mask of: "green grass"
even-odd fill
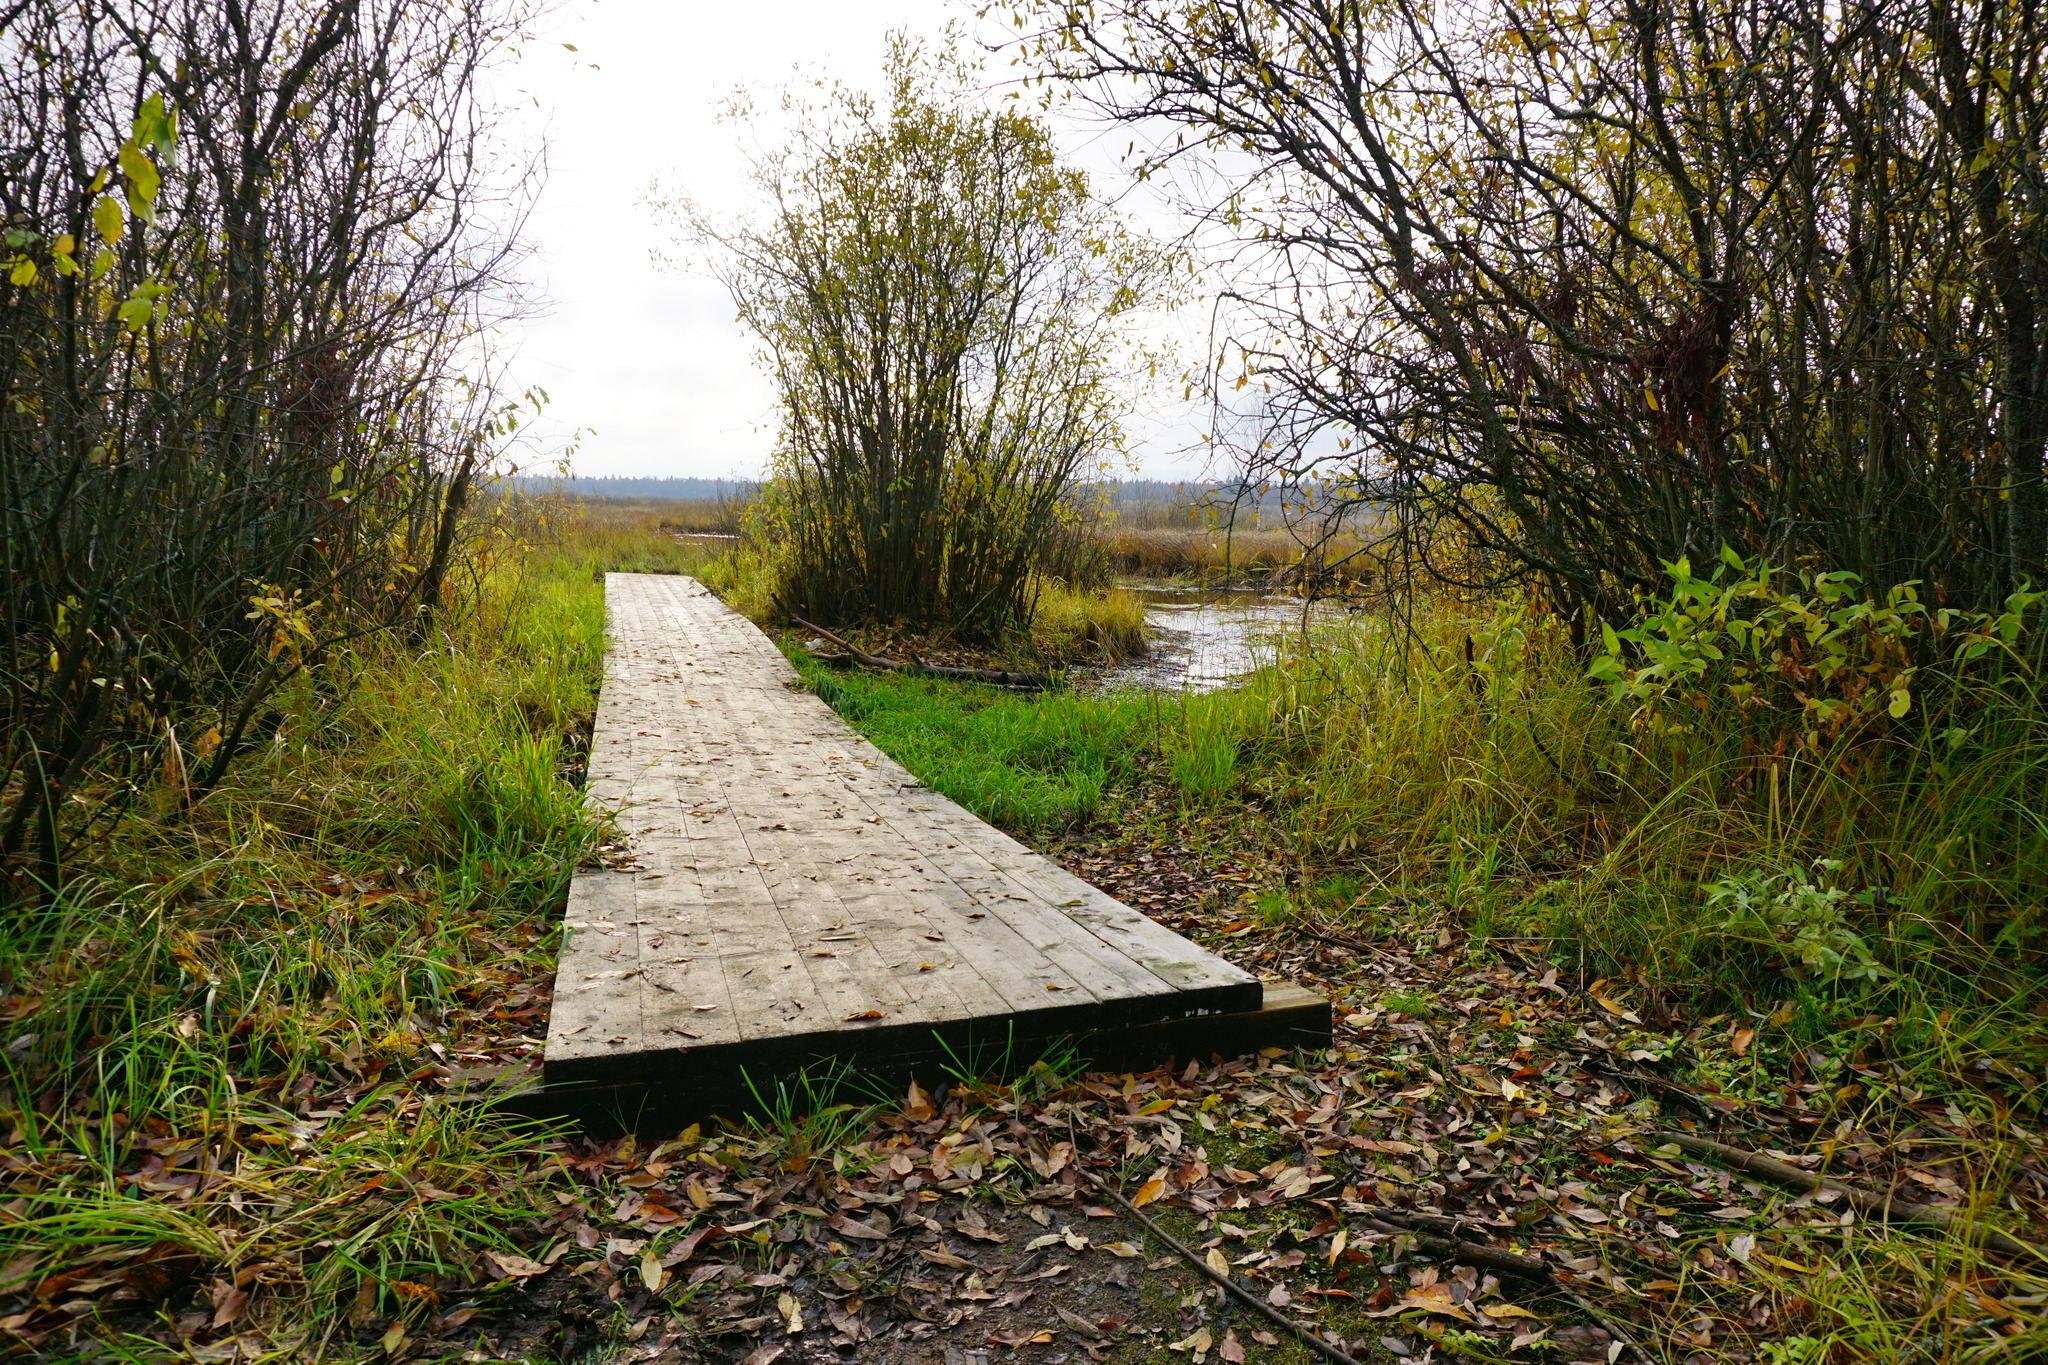
[[[341,1352],[353,1334],[399,1332],[496,1277],[480,1258],[547,1209],[545,1132],[443,1096],[438,1081],[455,1064],[509,1060],[545,1029],[545,1006],[532,992],[552,969],[555,917],[569,877],[599,826],[583,806],[573,773],[601,664],[602,599],[586,538],[570,554],[503,554],[460,627],[408,651],[386,641],[324,667],[280,700],[276,737],[199,806],[186,812],[175,793],[150,793],[162,820],[130,819],[78,865],[52,908],[0,923],[0,974],[9,1040],[1,1078],[12,1215],[0,1228],[0,1261],[39,1278],[81,1271],[128,1278],[144,1292],[107,1305],[128,1332],[157,1331],[196,1296],[209,1322],[239,1276],[248,1301],[227,1320],[261,1330],[286,1359]]]
[[[1773,791],[1734,726],[1707,714],[1673,735],[1644,730],[1585,670],[1556,625],[1443,608],[1409,634],[1372,626],[1328,632],[1312,655],[1290,655],[1230,691],[1198,697],[1022,695],[935,680],[832,673],[797,659],[819,694],[923,780],[999,825],[1042,835],[1129,813],[1117,801],[1145,781],[1165,784],[1188,816],[1159,835],[1186,838],[1191,829],[1274,854],[1276,877],[1254,908],[1266,923],[1306,912],[1361,933],[1432,942],[1447,928],[1464,943],[1513,936],[1577,974],[1635,980],[1675,1007],[1701,1014],[1747,1007],[1791,1021],[1760,1036],[1761,1065],[1780,1069],[1795,1050],[1817,1044],[1908,1068],[1982,1117],[2017,1098],[2030,1109],[2048,1049],[2040,942],[2048,877],[2039,842],[2048,730],[2036,695],[2021,687],[1978,701],[1969,743],[1949,762],[1926,741],[1894,733],[1890,759],[1829,749],[1784,757]],[[1956,730],[1960,702],[1919,722],[1934,737]],[[2005,1100],[1990,1099],[1979,1082],[1989,1070],[2003,1078]],[[1842,1020],[1885,1018],[1876,1032]]]

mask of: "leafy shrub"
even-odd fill
[[[1844,982],[1873,984],[1888,973],[1877,961],[1867,940],[1849,924],[1848,911],[1851,906],[1871,907],[1878,893],[1869,890],[1854,894],[1840,887],[1822,884],[1844,867],[1838,859],[1817,859],[1811,877],[1802,871],[1754,872],[1729,876],[1710,885],[1706,906],[1712,915],[1711,932],[1776,954],[1792,972],[1806,979],[1830,985]]]

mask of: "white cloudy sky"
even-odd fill
[[[548,174],[529,228],[543,313],[513,329],[512,379],[547,389],[552,402],[536,433],[541,450],[558,450],[577,432],[577,474],[748,476],[758,473],[772,438],[774,398],[723,290],[708,278],[656,267],[651,253],[670,244],[669,233],[640,202],[656,175],[716,213],[744,211],[750,201],[736,127],[715,121],[716,105],[738,85],[767,93],[791,82],[797,69],[872,84],[891,28],[935,36],[949,20],[972,25],[972,10],[943,0],[774,0],[724,4],[702,0],[566,0],[500,82],[531,127],[507,133],[548,142]],[[1195,439],[1196,425],[1184,415],[1154,411],[1136,419],[1142,473],[1155,476],[1199,477],[1201,462],[1179,452]],[[1075,121],[1062,123],[1062,142],[1110,188],[1124,139]]]

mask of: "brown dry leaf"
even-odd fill
[[[1735,1030],[1731,1044],[1732,1052],[1739,1057],[1745,1055],[1754,1037],[1755,1029],[1748,1027],[1743,1027]]]
[[[1056,1309],[1058,1316],[1070,1328],[1092,1339],[1104,1339],[1107,1335],[1101,1327],[1062,1307]]]
[[[873,1225],[855,1220],[843,1214],[834,1214],[826,1220],[829,1227],[847,1237],[859,1240],[884,1241],[889,1235]]]
[[[1218,1350],[1219,1359],[1232,1365],[1243,1365],[1245,1358],[1243,1347],[1237,1339],[1233,1329],[1227,1329],[1223,1340]]]
[[[952,1253],[941,1250],[921,1249],[918,1254],[925,1260],[938,1265],[954,1269],[975,1269],[974,1264]]]
[[[745,1358],[743,1365],[771,1365],[787,1351],[787,1342],[765,1342],[756,1346]]]
[[[1028,1333],[1021,1332],[1009,1335],[993,1334],[987,1338],[989,1343],[1004,1346],[1014,1350],[1028,1344],[1050,1344],[1055,1338],[1055,1333],[1049,1329],[1042,1329]]]
[[[239,1320],[248,1306],[249,1296],[245,1290],[238,1288],[226,1279],[216,1279],[212,1287],[211,1296],[213,1307],[212,1326],[216,1328],[228,1326]]]
[[[522,1279],[545,1274],[548,1269],[546,1265],[518,1254],[493,1250],[485,1252],[486,1259],[492,1263],[503,1277]]]

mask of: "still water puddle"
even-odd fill
[[[1274,660],[1284,638],[1301,630],[1303,605],[1300,599],[1256,589],[1181,589],[1147,586],[1130,588],[1144,600],[1150,647],[1145,655],[1076,677],[1076,687],[1089,693],[1136,687],[1170,691],[1205,692],[1222,688]],[[1311,615],[1319,619],[1329,607],[1316,607]]]

